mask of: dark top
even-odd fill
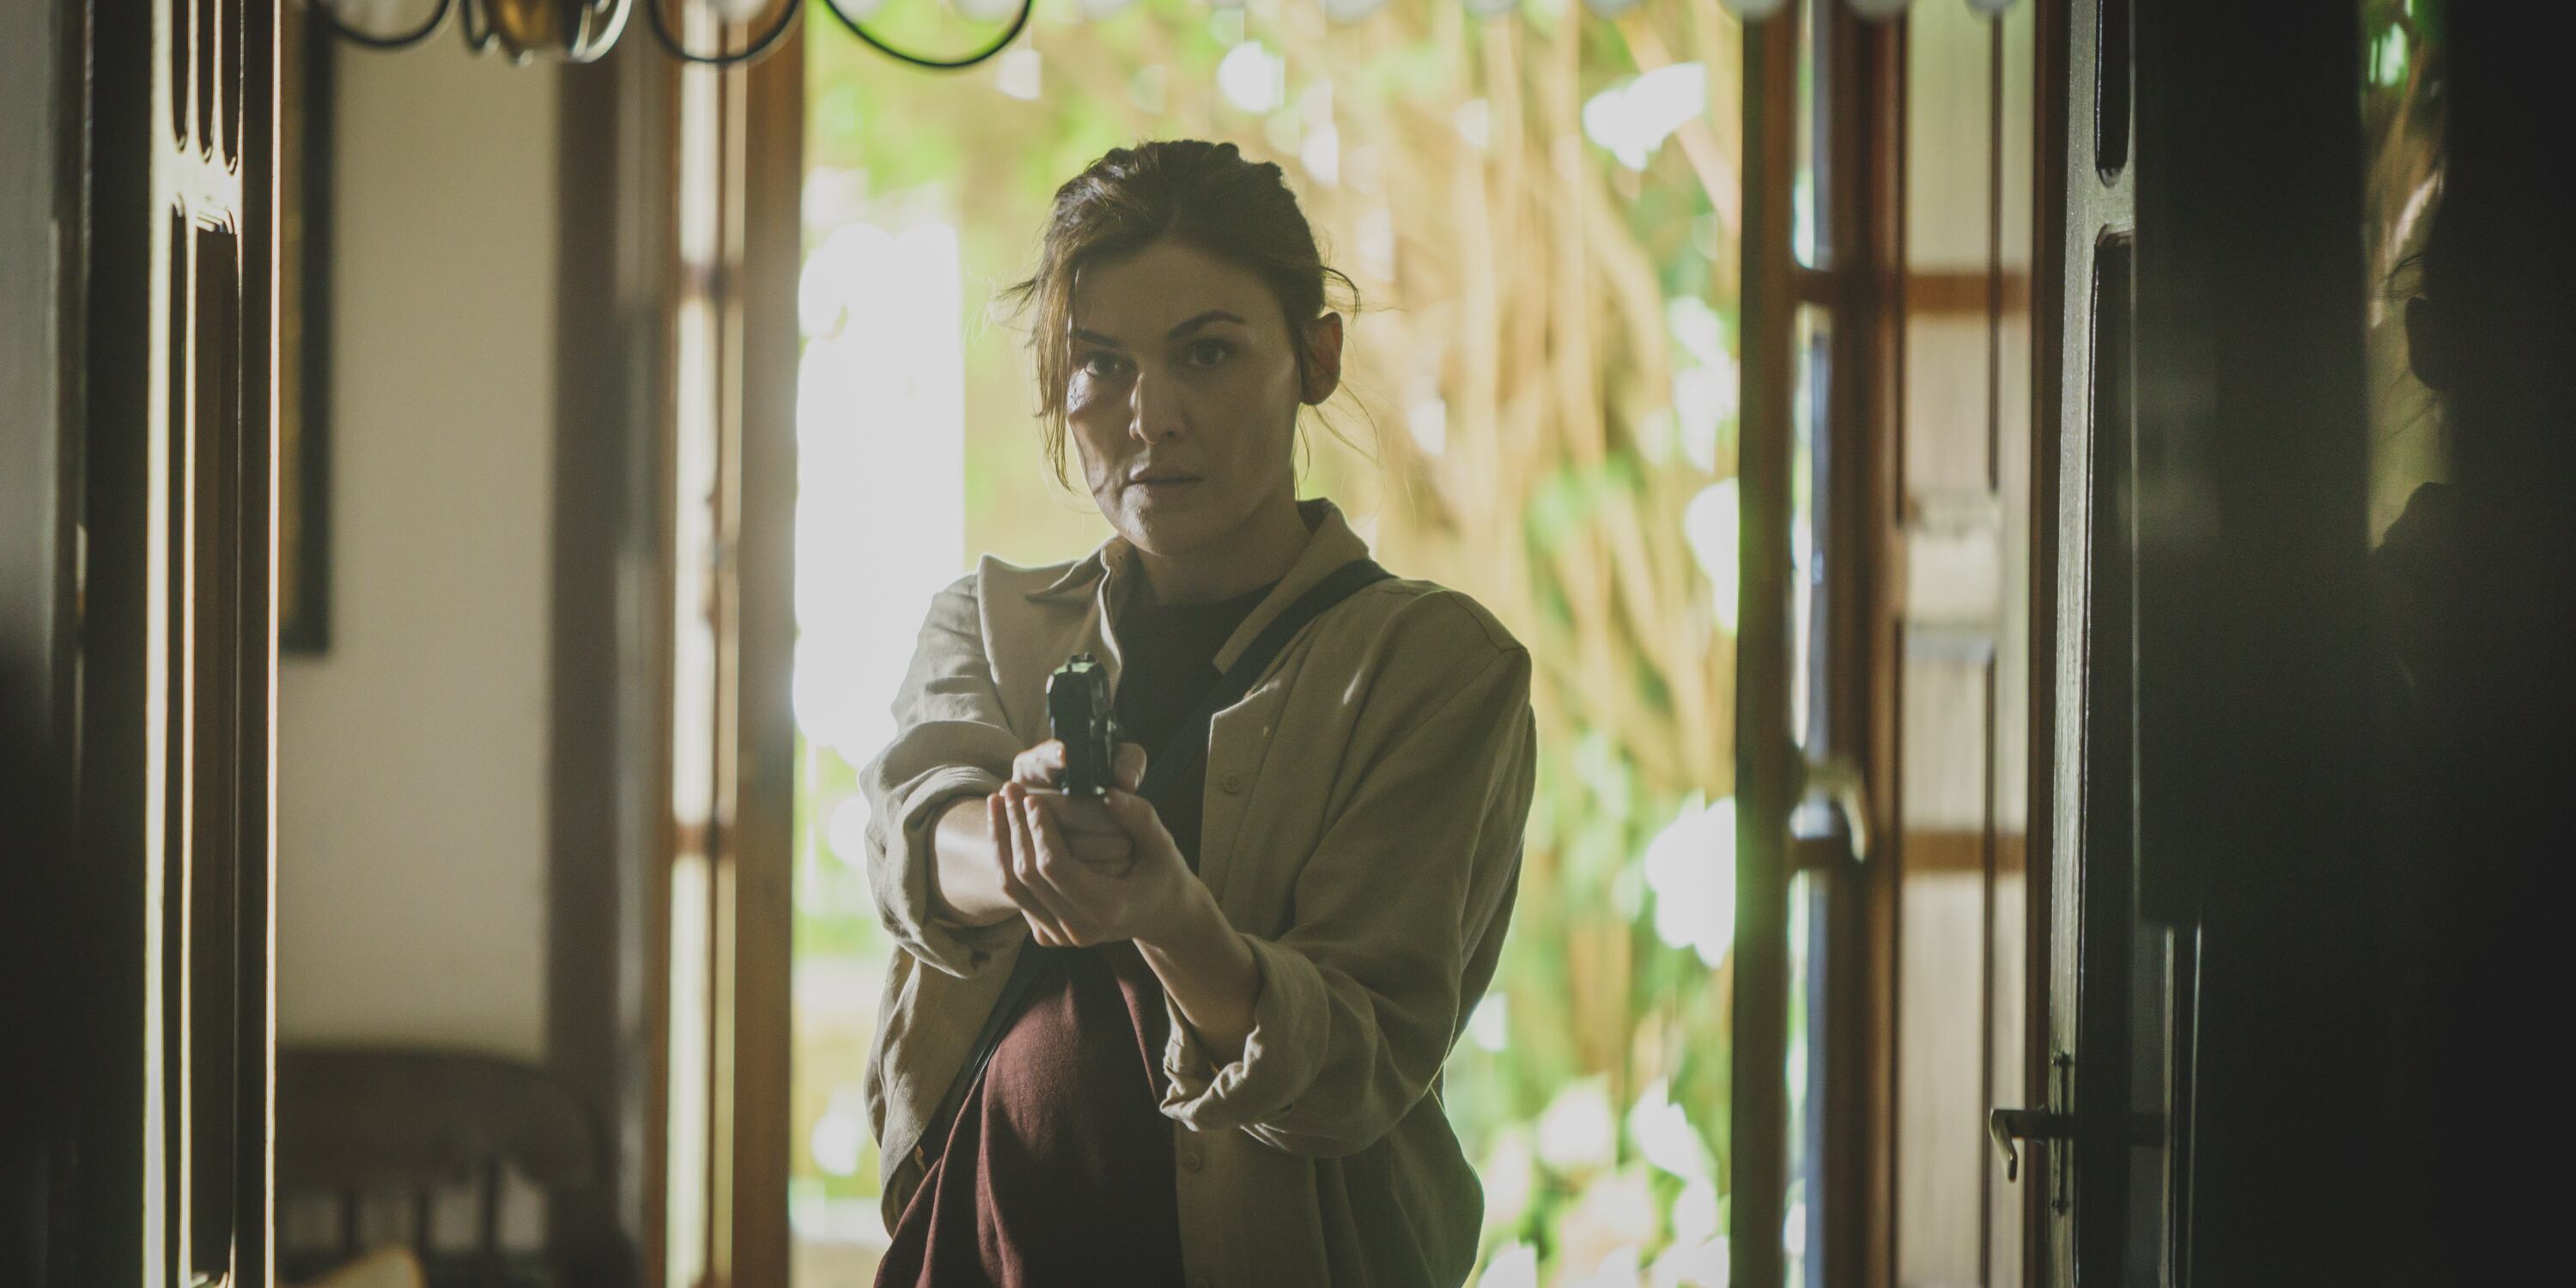
[[[881,1288],[990,1284],[1010,1288],[1057,1284],[1180,1285],[1182,1277],[1170,1123],[1158,1108],[1164,1088],[1159,1059],[1169,1028],[1159,983],[1131,942],[1051,953],[1017,1018],[1006,1031],[898,1221],[875,1283]],[[1152,605],[1132,595],[1116,618],[1123,663],[1113,702],[1126,739],[1158,753],[1219,680],[1214,655],[1272,587],[1233,599],[1211,604]],[[1152,802],[1193,870],[1198,865],[1204,770],[1180,779]]]

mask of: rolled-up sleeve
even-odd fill
[[[1001,786],[1020,747],[1006,720],[985,653],[973,576],[949,586],[935,598],[893,709],[897,731],[890,744],[860,771],[859,783],[871,814],[865,836],[867,870],[882,922],[903,948],[928,965],[959,978],[975,975],[1026,931],[1017,917],[986,927],[953,926],[936,920],[932,913],[935,872],[932,832],[943,809],[961,796],[988,794]]]
[[[1175,1006],[1165,1058],[1165,1114],[1198,1130],[1239,1128],[1275,1148],[1302,1155],[1341,1156],[1369,1147],[1420,1100],[1445,1062],[1466,1013],[1489,984],[1517,882],[1533,778],[1534,738],[1528,653],[1514,644],[1482,647],[1484,662],[1461,666],[1454,650],[1404,683],[1375,685],[1369,701],[1386,703],[1383,718],[1361,722],[1359,775],[1294,886],[1295,922],[1275,940],[1246,934],[1261,977],[1252,1030],[1236,1060],[1212,1064]]]

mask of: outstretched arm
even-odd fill
[[[955,797],[938,817],[931,840],[935,868],[930,894],[933,919],[957,927],[987,927],[1018,915],[1018,910],[1003,891],[988,794]]]

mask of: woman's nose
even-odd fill
[[[1177,390],[1164,388],[1169,382],[1140,371],[1131,386],[1131,436],[1148,443],[1176,436],[1184,430],[1186,421]]]

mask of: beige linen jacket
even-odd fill
[[[1214,717],[1208,753],[1200,875],[1252,950],[1261,978],[1253,1029],[1238,1060],[1213,1066],[1175,1008],[1165,1057],[1184,1263],[1192,1285],[1460,1285],[1472,1268],[1482,1215],[1482,1190],[1446,1119],[1438,1093],[1445,1058],[1491,978],[1513,903],[1532,788],[1534,740],[1527,651],[1470,597],[1426,582],[1393,579],[1363,589],[1301,630],[1242,700]],[[899,733],[860,775],[872,812],[867,861],[882,920],[900,943],[886,986],[864,1090],[884,1159],[884,1215],[893,1225],[928,1164],[922,1136],[993,1005],[1026,933],[1022,921],[960,929],[932,920],[928,833],[947,802],[999,788],[1016,753],[1047,738],[1045,682],[1071,652],[1093,651],[1116,679],[1120,650],[1108,619],[1131,569],[1132,548],[1117,538],[1075,563],[1028,571],[990,559],[936,597],[894,708]],[[1223,670],[1303,591],[1368,550],[1329,501],[1300,503],[1313,535],[1302,556],[1217,654]]]

